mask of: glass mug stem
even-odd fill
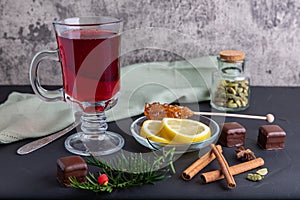
[[[64,101],[64,92],[62,88],[61,88],[57,90],[47,90],[41,86],[40,81],[38,76],[39,64],[44,60],[53,60],[59,62],[59,55],[58,50],[45,50],[47,51],[42,51],[36,54],[31,63],[30,68],[30,80],[32,88],[36,95],[37,95],[43,100],[48,102],[55,101]]]
[[[86,136],[89,136],[97,134],[100,135],[100,139],[102,138],[101,134],[104,134],[106,131],[108,127],[106,120],[107,119],[103,111],[100,113],[83,113],[83,115],[81,117],[81,123],[82,121],[81,128],[84,133],[85,131]]]

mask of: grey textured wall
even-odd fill
[[[233,48],[245,51],[248,59],[247,68],[251,75],[252,85],[291,86],[300,86],[300,1],[296,0],[172,0],[165,1],[152,0],[51,0],[0,0],[0,84],[29,84],[28,72],[30,62],[36,52],[45,49],[56,49],[55,37],[52,25],[52,20],[75,16],[92,15],[108,15],[125,19],[124,28],[127,33],[124,47],[123,65],[139,62],[162,60],[174,60],[209,55],[216,55],[220,50]],[[60,69],[52,63],[44,63],[52,67],[44,67],[42,81],[47,84],[61,84]]]

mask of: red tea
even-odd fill
[[[61,58],[65,93],[74,99],[83,102],[96,102],[110,99],[112,97],[120,90],[120,79],[118,59],[119,53],[120,36],[112,32],[104,30],[87,30],[83,29],[81,30],[77,30],[67,31],[57,37]]]

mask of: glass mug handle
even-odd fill
[[[38,75],[39,65],[42,61],[47,59],[49,60],[53,60],[59,62],[59,51],[57,50],[47,50],[39,52],[35,55],[31,63],[30,68],[30,81],[32,88],[36,95],[37,95],[42,99],[45,101],[49,102],[54,101],[64,101],[64,92],[63,88],[62,88],[55,90],[47,90],[41,86]]]

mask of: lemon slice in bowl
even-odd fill
[[[144,121],[140,131],[140,136],[147,138],[152,141],[157,142],[165,143],[169,143],[169,140],[165,138],[158,135],[162,127],[161,126],[162,124],[160,120],[148,120]]]
[[[211,135],[211,131],[209,127],[205,124],[201,122],[189,119],[166,118],[164,118],[161,123],[161,129],[160,129],[158,134],[155,135],[157,135],[168,140],[172,143],[175,144],[186,144],[194,142],[200,142],[204,140],[209,138]]]

